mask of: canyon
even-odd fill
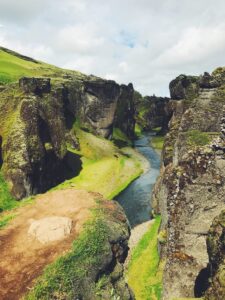
[[[225,157],[225,68],[217,68],[212,74],[206,73],[199,76],[180,75],[169,84],[171,97],[143,96],[136,91],[132,84],[120,85],[113,81],[51,66],[0,47],[0,60],[13,62],[18,74],[14,77],[6,69],[0,87],[0,246],[2,256],[0,271],[3,282],[0,292],[1,299],[144,299],[158,299],[169,300],[201,298],[210,300],[223,300],[225,296],[225,223],[224,219],[225,199],[224,173]],[[143,226],[135,247],[129,253],[129,240],[136,226],[148,221],[150,226]],[[36,231],[38,227],[32,227],[33,236],[29,234],[32,225],[44,226],[45,235],[40,237]],[[58,240],[51,240],[52,236],[59,236]],[[127,255],[131,262],[126,262]]]

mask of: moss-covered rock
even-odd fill
[[[199,78],[196,76],[188,76],[181,74],[183,75],[180,75],[175,79],[171,81],[169,86],[171,97],[172,99],[177,100],[194,98],[198,95],[199,87]]]
[[[130,229],[127,220],[121,207],[116,202],[97,199],[98,205],[93,212],[93,218],[86,225],[80,236],[74,243],[72,250],[64,256],[59,259],[47,268],[44,273],[37,281],[32,291],[24,298],[29,300],[38,299],[85,299],[89,300],[100,299],[117,299],[130,300],[134,299],[133,294],[130,290],[124,279],[124,270],[122,264],[127,256],[128,248],[128,241],[130,233]]]
[[[170,84],[171,96],[176,99],[169,102],[172,115],[169,125],[169,131],[166,136],[162,155],[163,161],[159,178],[154,188],[153,197],[154,209],[162,214],[162,221],[161,230],[166,230],[167,234],[166,243],[160,243],[161,254],[166,260],[166,265],[164,271],[164,278],[163,299],[186,297],[202,297],[207,288],[206,278],[208,259],[206,245],[206,235],[213,219],[224,207],[224,196],[225,192],[224,177],[224,142],[223,133],[225,96],[223,92],[224,88],[222,80],[218,86],[214,86],[215,75],[205,74],[201,77],[194,77],[180,76]]]
[[[3,174],[9,185],[12,195],[20,199],[35,193],[43,192],[65,180],[76,176],[81,168],[81,162],[78,156],[67,150],[68,143],[72,148],[79,148],[78,140],[71,130],[75,122],[82,128],[102,137],[112,137],[113,127],[117,126],[126,135],[134,137],[133,85],[120,86],[113,81],[102,80],[93,76],[80,77],[75,75],[65,77],[63,72],[57,79],[44,78],[24,77],[19,80],[19,84],[9,84],[1,93],[0,111],[1,123],[0,127],[1,149],[1,162]],[[122,118],[125,114],[126,118]]]
[[[221,300],[225,298],[225,210],[223,210],[220,215],[215,218],[210,228],[207,239],[207,246],[209,258],[210,277],[210,286],[205,295],[205,299],[210,300]]]

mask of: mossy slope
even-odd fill
[[[142,168],[137,156],[124,154],[122,149],[118,149],[112,142],[84,131],[76,126],[74,130],[80,145],[80,150],[73,150],[68,144],[68,149],[73,152],[82,155],[83,169],[78,176],[70,180],[68,180],[56,187],[58,189],[73,187],[77,189],[84,189],[88,191],[97,192],[101,193],[105,198],[111,199],[118,194],[129,185],[129,183],[142,174]]]
[[[137,300],[160,300],[162,287],[162,272],[163,264],[160,260],[157,247],[157,239],[159,227],[161,222],[161,217],[156,215],[155,222],[151,226],[147,233],[144,235],[134,250],[132,254],[131,260],[129,264],[127,273],[128,281],[129,286],[134,290],[135,296]]]

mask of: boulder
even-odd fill
[[[48,217],[38,220],[36,220],[32,221],[28,231],[28,235],[33,237],[40,242],[44,244],[49,243],[55,241],[61,240],[68,236],[71,232],[72,226],[72,222],[71,218],[54,216],[55,217]]]

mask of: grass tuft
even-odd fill
[[[209,133],[198,131],[200,130],[191,130],[187,132],[188,142],[189,145],[194,146],[204,146],[210,143],[210,138],[208,134]]]

